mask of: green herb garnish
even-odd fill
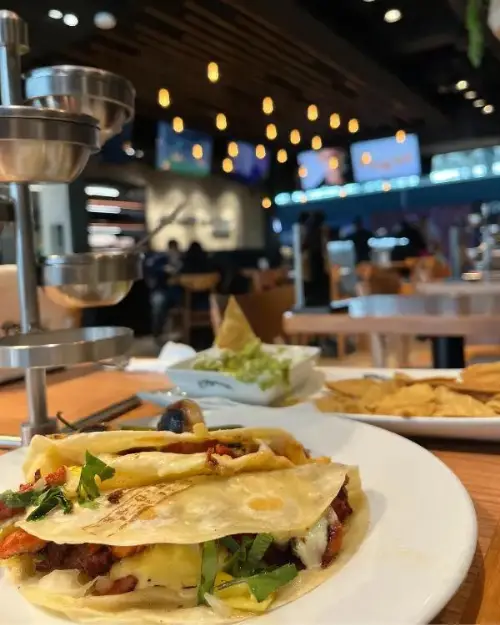
[[[205,603],[205,593],[212,593],[219,567],[216,541],[208,541],[202,544],[202,553],[201,576],[200,583],[198,589],[198,604],[202,604]]]
[[[44,490],[27,490],[23,492],[15,492],[11,490],[8,490],[0,494],[0,501],[10,508],[25,508],[35,504],[38,498],[43,491]]]
[[[60,487],[52,487],[41,494],[38,492],[38,497],[34,505],[38,506],[29,514],[26,520],[29,521],[34,521],[39,520],[46,516],[50,511],[58,507],[62,508],[65,514],[71,513],[73,506],[71,501],[67,499]]]
[[[288,564],[270,571],[266,571],[247,577],[241,577],[222,584],[216,587],[216,590],[222,590],[226,588],[243,582],[248,584],[252,594],[259,603],[268,598],[271,594],[292,581],[298,574],[296,566],[292,564]]]
[[[115,469],[107,465],[88,451],[86,451],[85,459],[85,463],[82,468],[79,482],[77,488],[77,497],[80,504],[86,502],[95,500],[100,495],[100,491],[96,481],[97,476],[103,481],[113,477],[115,473]]]
[[[264,534],[258,534],[253,541],[247,554],[246,563],[246,567],[250,568],[253,571],[262,561],[267,550],[273,542],[273,535],[262,533]]]

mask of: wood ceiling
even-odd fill
[[[181,115],[189,127],[215,132],[214,120],[217,112],[225,112],[229,122],[228,134],[256,141],[265,139],[265,126],[271,121],[277,125],[279,134],[277,143],[286,143],[289,131],[297,127],[307,140],[315,134],[347,136],[346,124],[350,118],[359,118],[362,130],[377,134],[382,129],[443,126],[448,123],[445,116],[416,92],[409,89],[400,79],[338,36],[291,0],[148,0],[128,20],[121,20],[114,30],[95,34],[92,39],[67,49],[67,56],[76,62],[99,66],[124,75],[133,82],[137,90],[138,112],[168,119],[175,115]],[[173,106],[166,110],[157,105],[157,92],[162,87],[169,88]],[[220,65],[221,79],[213,85],[207,79],[207,63],[214,60]],[[269,117],[261,113],[262,99],[270,95],[275,101],[275,113]],[[320,119],[312,124],[306,117],[306,109],[311,102],[319,107]],[[330,113],[340,113],[342,127],[336,132],[329,128]]]

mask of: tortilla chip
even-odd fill
[[[472,396],[455,392],[445,387],[438,387],[435,392],[437,403],[434,416],[451,417],[485,417],[496,416],[495,410],[490,406],[479,401]]]
[[[356,379],[349,379],[333,381],[326,381],[325,384],[330,390],[343,395],[358,399],[362,397],[371,389],[373,389],[379,386],[380,382],[371,378],[360,378]]]
[[[216,336],[214,343],[219,349],[228,349],[234,351],[240,351],[245,348],[248,344],[258,340],[241,308],[234,297],[230,297],[222,322]]]
[[[360,399],[359,402],[363,407],[363,412],[373,412],[376,408],[379,402],[380,402],[387,396],[392,395],[398,391],[401,387],[400,381],[396,380],[389,380],[385,381],[382,381],[371,387],[367,391]]]
[[[314,402],[320,412],[331,413],[360,414],[364,412],[363,407],[360,402],[349,397],[333,393],[328,393],[328,394],[318,398]]]
[[[484,363],[472,365],[465,368],[462,372],[461,377],[464,387],[475,390],[488,392],[496,389],[496,392],[500,391],[500,362],[494,363]]]
[[[397,415],[405,417],[422,416],[430,416],[434,414],[436,403],[435,395],[431,386],[427,384],[415,384],[411,386],[406,386],[400,389],[395,393],[384,397],[374,408],[373,413],[381,415]]]
[[[493,396],[492,398],[485,402],[489,408],[491,408],[496,414],[500,414],[500,394]]]

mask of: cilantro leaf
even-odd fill
[[[85,463],[81,470],[80,479],[77,488],[77,495],[79,503],[88,501],[92,501],[101,495],[96,480],[98,476],[102,482],[113,477],[115,473],[115,469],[107,465],[88,451],[86,451],[85,459]]]
[[[11,490],[7,490],[7,491],[0,493],[0,501],[10,508],[25,508],[34,504],[42,492],[41,490],[29,490],[22,492],[15,492]]]
[[[248,577],[241,577],[219,585],[215,590],[222,590],[233,585],[242,583],[243,582],[247,583],[252,594],[259,603],[268,598],[271,594],[292,581],[298,574],[296,566],[292,564],[288,564],[272,570],[265,571]]]
[[[217,549],[215,541],[208,541],[202,544],[202,558],[200,583],[198,589],[198,604],[206,603],[204,598],[206,593],[212,593],[216,577],[219,567]]]
[[[253,541],[247,554],[246,563],[247,567],[253,570],[262,560],[267,550],[273,542],[273,536],[270,534],[263,533],[257,535]]]
[[[38,497],[34,505],[38,506],[29,514],[26,520],[29,521],[35,521],[43,518],[52,510],[58,507],[62,508],[65,514],[71,513],[73,506],[71,501],[66,498],[60,487],[52,487],[41,494],[38,492]]]

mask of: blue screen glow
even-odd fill
[[[158,127],[156,151],[156,168],[188,175],[205,176],[210,174],[213,146],[211,137],[203,133],[187,129],[180,133],[176,133],[168,122],[159,122]],[[192,148],[196,145],[201,146],[203,154],[201,159],[194,158]]]
[[[351,145],[351,157],[354,181],[361,182],[388,179],[421,174],[421,167],[419,143],[417,135],[409,133],[402,142],[398,142],[394,136],[375,140],[358,142]]]

